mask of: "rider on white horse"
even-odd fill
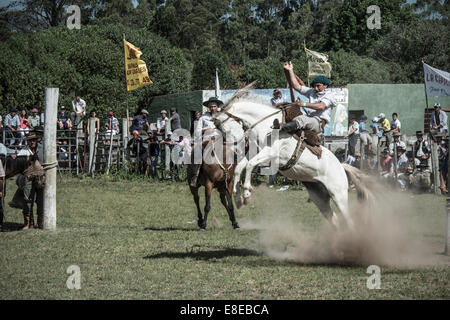
[[[299,129],[313,130],[318,133],[321,133],[325,124],[330,122],[331,118],[331,108],[336,107],[336,100],[333,94],[326,90],[330,84],[330,80],[326,76],[320,75],[314,78],[311,84],[313,88],[302,86],[299,82],[293,70],[293,66],[291,62],[285,62],[283,66],[285,70],[289,71],[290,82],[295,90],[309,98],[309,102],[301,102],[301,106],[314,110],[305,115],[301,115],[297,117],[292,121],[285,124],[280,130],[289,133],[293,133]]]
[[[217,112],[219,107],[223,105],[222,101],[212,96],[211,98],[202,104],[207,107],[210,111],[204,113],[199,119],[196,125],[194,132],[194,140],[200,138],[198,137],[203,137],[203,139],[212,135],[216,127],[213,121],[213,117]],[[201,163],[199,164],[193,162],[193,170],[194,174],[190,183],[191,187],[196,187],[197,181],[201,166]],[[193,155],[196,152],[192,152]]]

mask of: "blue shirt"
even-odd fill
[[[374,128],[378,127],[378,137],[381,138],[382,136],[382,130],[380,128],[380,124],[378,123],[372,123],[371,126],[373,135],[374,134],[376,134],[376,129]]]
[[[16,129],[20,126],[20,120],[18,115],[17,114],[13,117],[12,118],[11,114],[7,114],[4,121],[4,126],[10,126]]]
[[[131,126],[130,128],[130,132],[135,131],[133,130],[141,131],[143,128],[145,123],[149,123],[148,122],[147,118],[143,118],[139,115],[133,117],[133,121]]]
[[[366,129],[366,125],[362,120],[359,125],[360,131],[360,133],[368,133],[368,130]]]

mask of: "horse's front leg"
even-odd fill
[[[199,188],[190,186],[190,189],[192,194],[194,198],[194,201],[196,205],[198,218],[198,225],[201,229],[203,225],[203,217],[200,206],[199,200],[199,196],[198,192]]]
[[[242,172],[246,166],[247,166],[248,162],[247,158],[244,157],[238,164],[235,169],[233,185],[233,192],[235,200],[236,206],[239,209],[242,205],[243,199],[241,194],[240,193],[240,179]]]
[[[206,229],[207,217],[209,212],[211,208],[210,203],[213,186],[213,183],[208,179],[206,179],[205,184],[205,199],[204,216],[203,225],[202,223],[201,229],[204,230]]]
[[[244,199],[244,203],[247,204],[251,196],[251,193],[253,189],[251,185],[251,175],[254,167],[264,162],[272,160],[276,154],[274,148],[266,146],[254,157],[248,161],[246,168],[246,173],[245,180],[243,188],[244,188],[244,193],[243,195]]]

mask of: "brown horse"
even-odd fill
[[[189,186],[196,205],[198,214],[198,225],[202,231],[206,229],[207,217],[210,210],[211,209],[210,202],[212,191],[215,187],[219,191],[222,204],[226,209],[230,220],[234,229],[239,229],[239,226],[235,218],[232,197],[234,171],[236,164],[232,163],[235,161],[221,161],[217,155],[214,145],[219,143],[211,141],[208,141],[203,143],[203,154],[207,156],[212,161],[207,161],[212,164],[202,163],[196,187]],[[205,186],[205,196],[204,219],[200,207],[198,190],[201,186]],[[188,185],[194,174],[194,168],[195,164],[190,164],[187,169]],[[224,145],[223,146],[223,159],[231,159],[226,155],[230,155],[234,158],[231,150]]]

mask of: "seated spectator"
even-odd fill
[[[155,133],[159,136],[165,136],[166,121],[170,120],[167,117],[167,112],[166,110],[162,110],[161,113],[161,117],[157,119],[157,133]]]
[[[181,122],[179,114],[177,112],[176,108],[171,108],[171,116],[169,119],[171,127],[171,131],[174,131],[181,128]]]
[[[401,128],[401,122],[399,121],[397,113],[393,113],[392,116],[392,120],[390,124],[391,124],[391,129],[393,133],[396,132],[400,132]]]
[[[71,130],[72,128],[72,122],[69,115],[66,112],[66,110],[64,106],[61,106],[61,109],[57,116],[57,122],[59,131],[60,130]]]
[[[112,110],[108,112],[108,117],[105,121],[105,126],[106,130],[105,134],[107,139],[109,139],[109,138],[112,133],[113,136],[119,134],[120,130],[119,129],[119,123],[118,119],[114,117],[114,113]]]
[[[393,138],[392,135],[390,124],[389,120],[385,118],[385,114],[384,113],[380,113],[378,116],[380,127],[378,128],[382,130],[382,134],[385,136],[386,140],[386,146],[388,147],[391,143]]]
[[[32,114],[29,118],[29,123],[32,129],[40,126],[41,125],[40,120],[40,116],[38,114],[38,110],[37,108],[33,108],[32,110]]]
[[[431,115],[430,126],[430,130],[432,134],[438,133],[438,132],[446,134],[448,130],[447,123],[447,117],[446,112],[441,112],[441,107],[439,103],[434,104],[434,110]]]
[[[382,153],[380,161],[381,170],[379,174],[381,176],[385,178],[392,177],[393,175],[393,171],[392,162],[393,162],[392,158],[389,153],[389,149],[385,148]]]
[[[421,164],[428,164],[428,160],[430,156],[431,151],[429,146],[428,141],[424,140],[422,131],[416,131],[416,134],[417,140],[414,144],[415,158],[419,160]]]
[[[271,103],[272,105],[276,105],[283,102],[282,94],[281,90],[277,89],[276,88],[273,92],[273,98],[271,98]]]
[[[157,177],[157,168],[159,152],[159,142],[156,136],[153,131],[149,131],[148,133],[148,137],[145,141],[148,145],[148,151],[150,154],[150,173],[151,177]]]
[[[377,148],[380,140],[382,137],[383,132],[382,131],[380,128],[379,119],[378,117],[374,117],[372,120],[371,129],[372,129],[371,138],[372,139],[371,146],[372,151],[375,153],[377,152]]]
[[[129,141],[127,144],[127,150],[131,152],[137,159],[138,163],[138,167],[139,173],[144,174],[145,174],[146,167],[147,161],[147,150],[144,145],[143,140],[140,136],[138,131],[136,130],[132,131],[133,136]]]
[[[139,132],[143,131],[146,132],[150,129],[150,125],[147,119],[148,114],[149,114],[147,110],[143,109],[142,109],[140,113],[129,120],[132,120],[132,124],[129,129],[131,134],[135,130]],[[145,130],[144,126],[145,127],[147,128]]]
[[[396,144],[397,148],[397,153],[399,148],[402,148],[406,150],[406,144],[402,141],[400,139],[401,135],[399,132],[395,132],[393,133],[393,137],[394,141],[389,145],[389,151],[391,156],[395,155],[394,154],[394,147]]]
[[[27,113],[26,109],[22,109],[21,111],[21,115],[19,116],[20,124],[19,128],[20,140],[19,145],[22,145],[23,140],[26,134],[27,135],[29,132],[31,127],[30,127]]]
[[[10,145],[14,145],[20,141],[15,139],[19,138],[20,121],[19,117],[16,113],[17,111],[18,110],[14,108],[10,108],[10,112],[5,118],[4,122],[5,130],[5,134],[7,138],[10,138]]]
[[[72,101],[73,111],[72,116],[72,120],[75,127],[78,127],[78,125],[86,114],[86,102],[78,95],[77,95],[75,100]]]

